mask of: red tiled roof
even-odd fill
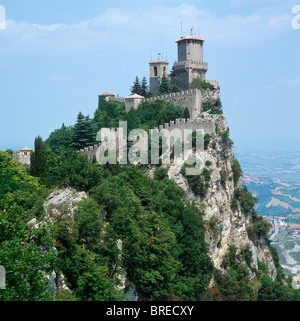
[[[144,97],[135,93],[136,94],[133,94],[129,96],[125,97],[130,99],[135,98],[140,98],[138,99],[144,98]]]
[[[181,39],[176,41],[177,43],[185,40],[196,40],[204,42],[204,40],[193,35],[192,35],[185,37],[186,36],[182,36]]]
[[[162,60],[158,59],[154,61],[150,61],[149,63],[163,63],[167,64],[170,62],[166,60]]]
[[[102,92],[104,93],[97,95],[100,96],[113,96],[115,95],[108,92]]]
[[[26,147],[24,148],[17,150],[19,151],[35,151],[31,148]]]

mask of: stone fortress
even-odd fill
[[[107,91],[97,96],[103,97],[108,101],[117,101],[125,104],[125,109],[127,112],[132,108],[137,109],[141,102],[152,102],[158,100],[162,100],[188,108],[190,116],[190,119],[176,119],[158,127],[158,130],[167,129],[171,130],[177,128],[181,130],[188,129],[196,130],[197,129],[203,129],[204,133],[213,134],[215,131],[215,125],[209,120],[205,120],[202,114],[202,103],[207,100],[211,100],[214,103],[220,99],[220,88],[218,82],[214,80],[207,80],[205,76],[208,69],[206,62],[203,62],[203,46],[204,40],[197,37],[191,34],[186,37],[182,36],[180,40],[176,41],[178,49],[178,62],[175,62],[173,69],[177,78],[180,80],[179,86],[185,90],[160,96],[157,95],[149,98],[146,98],[137,94],[133,94],[127,97],[117,97]],[[169,61],[157,59],[149,62],[150,70],[150,92],[157,94],[159,87],[164,75],[168,77],[168,69]],[[209,97],[205,96],[200,89],[190,88],[192,80],[198,77],[214,86],[214,90],[210,90]],[[95,155],[99,145],[88,146],[80,150],[91,158]]]
[[[188,36],[183,36],[176,42],[177,46],[178,62],[174,63],[173,68],[175,76],[179,81],[179,87],[183,89],[183,91],[161,96],[157,96],[162,79],[164,75],[168,77],[169,63],[167,60],[160,60],[160,58],[154,61],[149,61],[150,73],[149,84],[150,90],[155,96],[150,98],[146,98],[137,94],[134,94],[127,97],[116,97],[112,93],[105,92],[99,95],[99,97],[103,97],[108,101],[117,101],[125,104],[125,109],[127,112],[132,108],[138,108],[139,104],[144,101],[151,102],[157,100],[164,100],[172,103],[176,105],[180,105],[189,109],[190,117],[192,119],[196,119],[201,113],[201,107],[203,99],[201,90],[197,89],[191,89],[191,83],[195,78],[199,78],[213,85],[216,90],[219,90],[219,85],[217,81],[213,80],[207,80],[205,76],[208,69],[207,63],[203,61],[203,46],[204,40],[195,36],[192,33]]]

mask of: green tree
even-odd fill
[[[164,74],[163,75],[161,82],[159,86],[158,94],[161,95],[163,95],[168,94],[172,92],[172,89],[168,76]]]
[[[39,186],[38,180],[34,177],[28,175],[24,167],[20,164],[12,160],[9,154],[3,151],[0,151],[0,201],[6,193],[11,192],[17,191],[19,189],[33,189]]]
[[[49,135],[48,139],[45,142],[45,146],[50,148],[53,151],[57,153],[64,153],[72,149],[72,143],[73,127],[71,126],[68,127],[63,124],[65,123],[63,123],[60,129],[57,129]]]
[[[90,145],[94,144],[95,140],[94,134],[95,132],[91,122],[88,116],[85,117],[81,112],[79,112],[75,126],[74,124],[72,139],[72,145],[71,143],[72,148],[78,150]]]
[[[147,82],[147,78],[144,76],[142,79],[141,85],[141,89],[139,94],[145,97],[148,97],[149,95],[149,91]]]
[[[46,169],[46,157],[44,145],[41,137],[39,136],[35,138],[34,147],[35,145],[34,152],[31,153],[30,166],[30,171],[31,175],[36,177],[40,177],[44,176]]]
[[[102,225],[102,210],[95,201],[86,199],[77,204],[77,207],[74,213],[75,225],[78,230],[79,234],[78,233],[79,242],[85,245],[88,250],[97,251],[101,238],[103,226]]]
[[[119,125],[119,121],[125,119],[126,112],[124,103],[116,102],[110,102],[106,101],[104,97],[99,97],[99,102],[98,107],[94,113],[93,123],[95,127],[98,130],[103,127],[108,128],[117,128]]]
[[[179,86],[180,82],[180,78],[177,76],[176,75],[174,69],[174,65],[173,65],[169,75],[170,79],[171,88],[171,92],[178,92],[182,91],[182,88]]]
[[[0,300],[11,301],[29,301],[47,300],[51,299],[50,294],[47,292],[49,283],[45,273],[51,272],[54,268],[55,264],[55,254],[53,250],[53,243],[45,227],[34,228],[33,223],[29,224],[30,220],[43,217],[44,213],[43,208],[43,204],[49,192],[40,186],[37,179],[27,174],[23,166],[13,161],[7,153],[0,151],[0,264],[6,269],[6,289],[0,291]]]
[[[45,184],[48,188],[57,186],[64,187],[72,187],[79,190],[87,191],[99,183],[103,173],[103,168],[97,163],[93,163],[89,160],[87,156],[77,151],[70,151],[66,153],[58,155],[51,151],[52,150],[47,150],[47,167],[45,176],[42,178],[41,183]]]
[[[242,172],[240,164],[238,160],[236,159],[234,159],[232,164],[233,178],[234,182],[234,186],[236,186],[237,185],[239,180],[242,175]]]
[[[131,93],[134,94],[141,94],[142,89],[142,85],[141,84],[138,76],[137,75],[134,81],[132,86],[131,87]]]
[[[190,118],[190,113],[188,108],[186,108],[185,107],[184,112],[183,118],[187,120],[188,119]]]

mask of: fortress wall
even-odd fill
[[[215,127],[212,122],[208,121],[204,121],[196,119],[197,120],[187,119],[177,119],[174,121],[169,122],[171,123],[166,123],[162,125],[157,128],[155,128],[159,130],[164,129],[172,130],[175,129],[185,130],[183,129],[190,129],[194,130],[199,129],[203,129],[205,134],[207,133],[210,134],[214,134],[215,132]]]
[[[189,89],[191,90],[187,90],[160,96],[152,97],[145,99],[145,101],[150,102],[152,102],[158,100],[164,100],[171,103],[185,107],[187,107],[190,113],[190,118],[194,119],[198,117],[201,112],[202,99],[202,95],[201,90],[197,89]]]
[[[157,100],[163,100],[167,102],[173,103],[175,105],[179,105],[188,108],[190,115],[190,119],[195,119],[201,114],[202,108],[202,95],[201,90],[197,89],[191,89],[183,91],[169,94],[158,96],[147,98],[144,100],[147,102],[153,102]],[[108,101],[116,101],[126,103],[125,97],[108,97]]]
[[[215,132],[215,127],[213,123],[214,122],[209,121],[194,119],[196,120],[190,119],[177,119],[174,121],[170,121],[170,123],[165,123],[164,125],[160,125],[159,128],[153,128],[156,129],[169,129],[167,130],[180,129],[182,132],[182,138],[184,137],[183,134],[183,130],[186,129],[190,129],[194,130],[198,129],[202,129],[204,130],[204,134],[214,134]],[[99,146],[99,144],[96,144],[92,146],[88,146],[80,150],[83,154],[87,155],[90,160],[92,160],[95,155],[96,157],[96,153]],[[117,128],[116,137],[117,141],[116,142],[116,148],[118,149],[119,128]],[[152,131],[153,129],[149,130]],[[151,135],[151,131],[150,134],[148,135]]]
[[[125,97],[108,97],[108,101],[110,101],[114,102],[114,101],[118,102],[125,103]]]

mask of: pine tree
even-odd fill
[[[141,86],[141,90],[140,95],[145,96],[143,97],[147,97],[149,92],[148,87],[147,80],[145,76],[144,76],[142,80]]]
[[[75,149],[80,149],[93,144],[95,140],[94,137],[94,133],[95,131],[90,120],[88,116],[85,117],[81,112],[80,112],[77,117],[77,121],[73,129],[72,146]]]
[[[164,74],[162,78],[161,82],[159,86],[159,92],[158,90],[159,95],[164,95],[170,93],[171,93],[172,89],[171,91],[171,86],[169,80],[169,78]]]
[[[135,80],[131,88],[131,93],[134,94],[141,94],[141,88],[142,90],[141,86],[140,81],[138,76],[136,76]]]
[[[190,118],[190,116],[189,109],[187,108],[185,108],[184,111],[184,117],[183,115],[184,119],[186,119]]]
[[[30,174],[33,176],[37,177],[41,177],[45,174],[46,168],[46,157],[44,145],[41,137],[39,136],[35,138],[34,146],[35,146],[34,151],[31,155],[30,170]]]
[[[49,148],[56,153],[62,153],[66,152],[71,149],[72,139],[72,126],[67,127],[63,123],[60,129],[57,129],[49,135],[48,139],[44,142],[45,146]]]
[[[182,89],[179,85],[180,83],[180,79],[176,74],[174,70],[174,64],[172,68],[172,69],[169,75],[170,77],[171,91],[174,92],[178,92],[182,91]]]

